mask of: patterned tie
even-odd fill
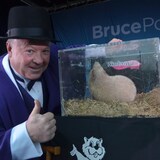
[[[30,80],[28,84],[27,85],[27,89],[30,91],[35,83],[35,82],[39,81],[43,81],[42,80],[41,76],[40,78],[34,80]],[[17,82],[18,81],[25,83],[24,79],[18,76],[13,70],[10,64],[10,61],[9,64],[11,71],[13,75]]]
[[[27,85],[27,89],[30,91],[35,83],[35,82],[40,81],[41,81],[41,78],[39,78],[35,80],[30,80],[28,84]],[[20,77],[16,74],[15,73],[12,69],[12,72],[16,80],[21,82],[25,83],[24,79]]]
[[[35,83],[35,82],[40,81],[41,81],[41,78],[39,78],[35,80],[30,80],[28,84],[27,85],[27,89],[30,91]]]

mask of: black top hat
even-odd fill
[[[0,39],[27,39],[40,40],[47,41],[56,42],[53,28],[50,15],[49,14],[45,9],[39,7],[25,6],[18,6],[10,9],[8,19],[8,26],[7,37],[0,37]]]

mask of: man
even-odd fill
[[[19,6],[11,8],[8,19],[8,26],[7,37],[0,37],[2,39],[6,39],[6,47],[8,53],[0,58],[0,159],[5,160],[43,159],[43,152],[41,147],[41,143],[47,142],[54,138],[56,130],[56,121],[54,118],[55,115],[60,115],[60,110],[59,83],[58,78],[53,72],[57,70],[54,67],[53,56],[50,52],[50,48],[51,42],[55,42],[54,35],[49,14],[48,12],[41,8],[28,6]]]

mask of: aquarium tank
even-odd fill
[[[137,117],[139,118],[144,117],[160,117],[160,90],[159,86],[160,74],[159,42],[159,38],[150,38],[146,39],[142,39],[120,42],[105,44],[90,45],[81,47],[59,50],[58,52],[59,62],[60,90],[61,96],[61,101],[63,116],[90,116],[113,117],[130,117],[128,118]]]

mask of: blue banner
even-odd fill
[[[60,46],[64,48],[71,46],[80,46],[90,44],[100,44],[105,43],[115,37],[125,40],[141,39],[155,37],[160,37],[160,1],[154,0],[145,0],[141,1],[137,0],[120,0],[122,1],[114,0],[110,0],[112,1],[107,1],[99,3],[87,5],[57,12],[52,15],[54,27],[57,39],[61,40]]]

